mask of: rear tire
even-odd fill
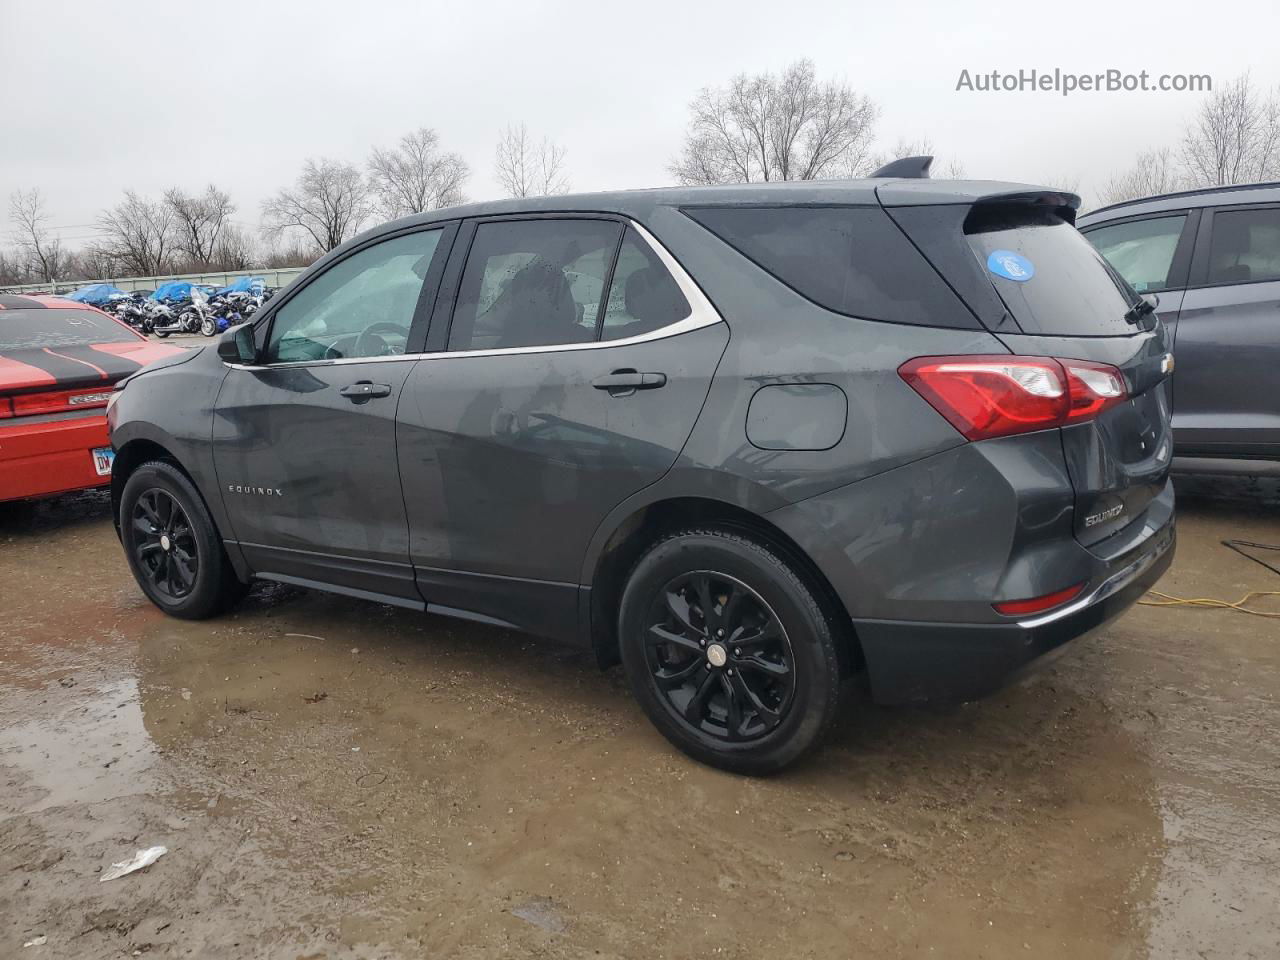
[[[189,479],[172,464],[162,461],[149,461],[141,465],[128,477],[121,495],[119,521],[123,546],[133,575],[146,596],[164,612],[182,619],[206,619],[227,609],[243,597],[248,588],[235,575],[213,521],[199,493]]]
[[[632,691],[658,730],[685,753],[707,764],[738,773],[761,775],[780,771],[816,746],[837,714],[842,687],[836,628],[807,579],[773,547],[734,528],[684,529],[655,543],[636,563],[625,586],[618,620],[623,666]]]

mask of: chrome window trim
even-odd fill
[[[690,305],[690,315],[676,322],[646,333],[626,338],[566,344],[555,344],[508,348],[411,353],[374,357],[360,357],[297,361],[250,365],[223,362],[225,366],[240,370],[257,371],[431,359],[504,356],[606,349],[650,342],[684,334],[723,322],[722,318],[697,284],[669,252],[644,226],[627,217],[619,217],[621,221],[635,230],[669,272]]]

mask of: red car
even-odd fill
[[[92,307],[53,296],[0,295],[0,501],[42,497],[109,484],[113,455],[109,445],[105,409],[116,382],[157,359],[183,352],[182,348],[153,343],[121,322]]]

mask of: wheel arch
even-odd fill
[[[160,461],[170,464],[189,481],[209,513],[219,538],[223,543],[237,577],[246,583],[249,578],[249,570],[236,543],[226,536],[221,501],[212,502],[196,478],[172,449],[177,445],[150,434],[133,436],[116,449],[112,470],[110,491],[113,523],[118,537],[120,536],[120,503],[124,487],[130,475],[142,464],[153,461]]]
[[[790,562],[813,587],[837,631],[842,658],[842,671],[848,674],[861,669],[864,659],[847,610],[828,578],[800,545],[770,520],[748,508],[714,497],[686,495],[653,500],[636,507],[612,526],[606,538],[597,537],[599,545],[590,570],[590,590],[586,592],[587,609],[583,611],[589,625],[590,641],[598,663],[603,668],[620,662],[617,611],[627,576],[641,555],[660,538],[683,527],[713,525],[737,530],[760,540]]]

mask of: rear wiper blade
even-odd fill
[[[1144,317],[1156,311],[1156,306],[1154,305],[1144,297],[1140,296],[1138,300],[1124,315],[1124,320],[1131,325],[1138,325]]]

